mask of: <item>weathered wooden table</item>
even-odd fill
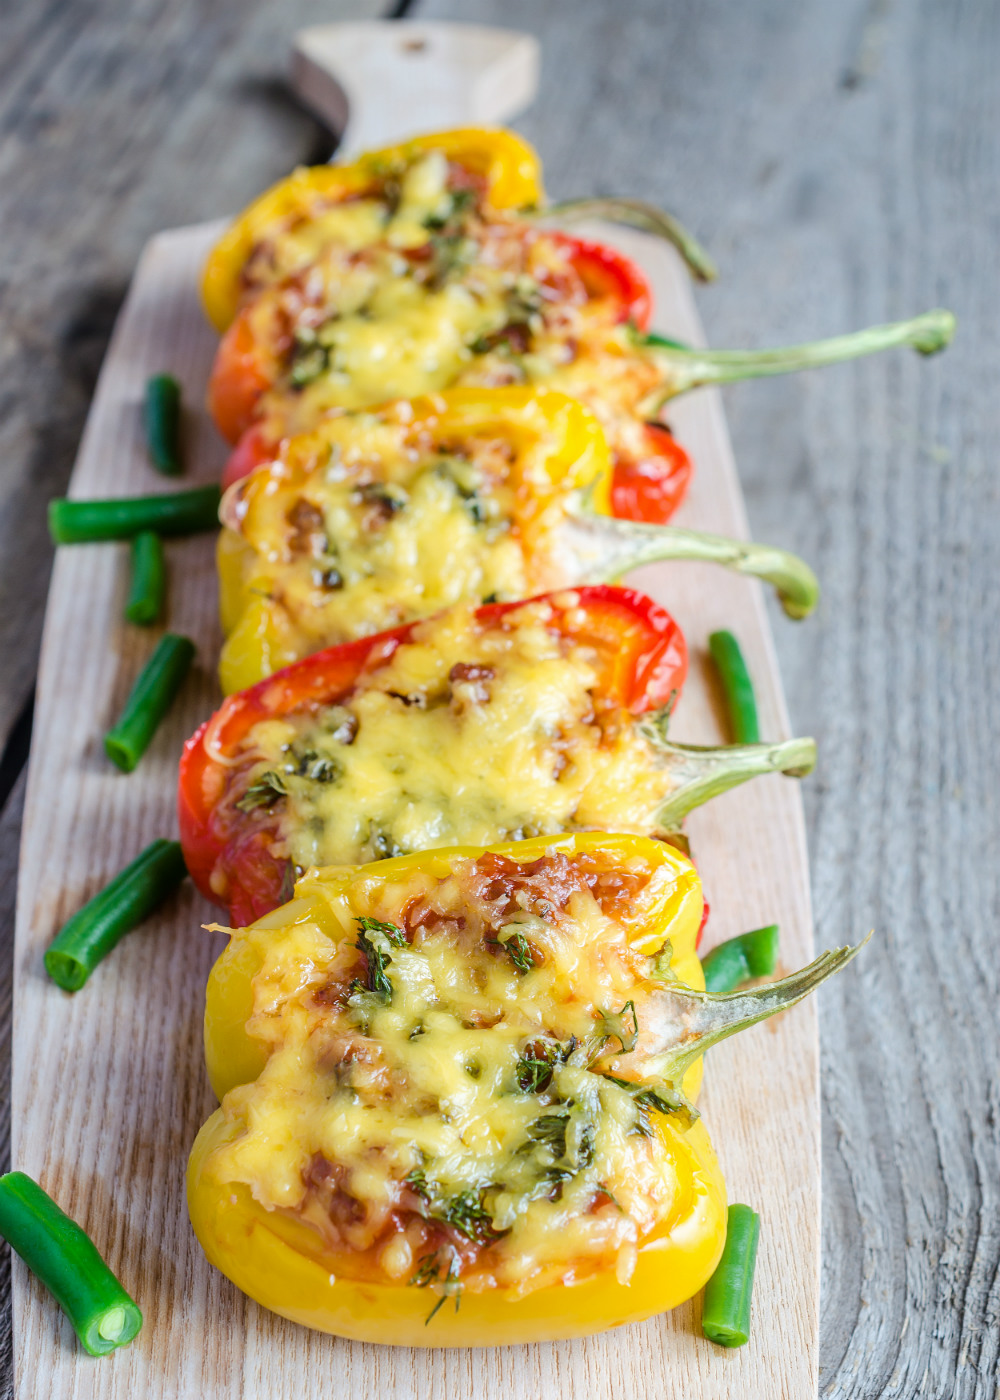
[[[653,0],[419,0],[410,14],[512,25],[537,32],[544,45],[543,93],[521,126],[541,148],[552,193],[636,192],[676,210],[705,238],[723,274],[698,300],[714,344],[758,345],[803,339],[946,304],[960,315],[959,338],[947,355],[927,364],[902,356],[729,390],[727,407],[755,534],[809,557],[826,589],[818,617],[801,627],[773,618],[794,723],[820,740],[821,766],[806,786],[819,946],[842,942],[874,924],[878,934],[855,974],[820,997],[825,1090],[822,1394],[840,1397],[993,1397],[1000,1365],[1000,1025],[997,936],[1000,761],[986,698],[1000,687],[1000,505],[993,445],[1000,437],[996,238],[999,229],[1000,9],[984,0],[703,1],[697,6]],[[43,503],[66,482],[101,355],[140,246],[154,231],[231,211],[296,162],[324,159],[333,143],[284,88],[283,61],[291,31],[307,22],[385,14],[381,0],[220,0],[220,4],[38,1],[6,12],[0,58],[0,689],[0,1013],[0,1083],[6,1083],[9,998],[7,976],[31,690],[50,562]],[[3,1326],[0,1389],[10,1394],[9,1327]]]

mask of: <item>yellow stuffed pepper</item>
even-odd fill
[[[642,563],[665,558],[707,559],[774,583],[790,613],[803,617],[815,603],[818,587],[808,566],[783,550],[670,527],[645,525],[609,517],[611,463],[599,423],[580,403],[559,393],[511,387],[498,389],[459,389],[327,419],[316,431],[284,441],[272,461],[232,486],[224,499],[218,557],[222,621],[227,637],[219,666],[223,690],[229,694],[314,651],[425,617],[457,602],[514,599],[553,588],[614,578]]]
[[[210,977],[205,1042],[212,1083],[224,1101],[197,1137],[189,1167],[189,1208],[196,1233],[211,1262],[254,1299],[295,1322],[355,1339],[403,1345],[497,1345],[584,1335],[672,1309],[700,1289],[718,1261],[725,1235],[725,1189],[707,1136],[692,1105],[705,1046],[801,998],[852,954],[847,949],[774,986],[726,998],[708,997],[694,948],[703,902],[695,868],[673,848],[645,838],[589,834],[426,853],[364,866],[315,870],[298,883],[294,901],[233,937]]]

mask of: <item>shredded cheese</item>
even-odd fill
[[[273,849],[302,869],[316,865],[357,862],[459,843],[480,844],[584,828],[661,835],[656,812],[673,785],[668,765],[653,741],[615,701],[603,694],[603,659],[553,625],[553,608],[543,601],[509,611],[493,622],[479,620],[463,605],[417,626],[410,642],[398,648],[389,661],[364,672],[353,692],[337,705],[257,723],[244,739],[239,767],[230,770],[226,807],[258,812],[277,828]]]
[[[256,339],[283,369],[272,389],[261,397],[257,412],[278,438],[310,430],[323,415],[338,409],[366,407],[396,397],[414,397],[453,385],[545,384],[584,401],[600,419],[614,448],[642,456],[646,450],[637,406],[655,389],[660,374],[650,359],[636,354],[618,307],[588,293],[559,237],[485,206],[475,191],[453,188],[453,172],[441,152],[431,152],[392,172],[371,196],[317,209],[269,235],[250,258],[243,281],[257,292],[249,304]]]
[[[450,857],[448,871],[435,877],[415,866],[406,876],[374,878],[367,872],[312,880],[311,893],[327,910],[316,920],[269,928],[248,1032],[265,1043],[270,1055],[258,1080],[229,1092],[222,1107],[239,1130],[213,1157],[209,1170],[222,1182],[244,1182],[265,1208],[290,1211],[314,1227],[337,1276],[374,1277],[520,1293],[608,1268],[627,1282],[641,1241],[668,1221],[678,1191],[669,1137],[658,1129],[661,1114],[604,1074],[622,1047],[604,1028],[605,1013],[630,1005],[639,1026],[646,1001],[658,991],[649,960],[629,940],[677,876],[637,858],[625,871],[606,854],[551,854],[526,865],[498,855]],[[512,917],[529,930],[517,959],[500,936]]]
[[[263,606],[281,643],[283,664],[337,642],[382,631],[467,599],[506,600],[543,591],[566,581],[559,533],[573,489],[591,479],[604,460],[592,445],[598,430],[583,431],[567,453],[559,409],[533,413],[510,406],[491,423],[484,407],[481,423],[453,424],[447,411],[412,421],[404,405],[391,405],[377,412],[350,414],[330,420],[312,434],[290,441],[279,460],[235,486],[224,501],[226,527],[220,548],[223,609],[229,632],[238,632],[223,656],[223,670],[244,645],[247,613]],[[553,400],[578,412],[568,399]]]

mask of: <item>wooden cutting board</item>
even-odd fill
[[[62,922],[154,837],[173,835],[176,767],[182,741],[219,701],[213,672],[220,645],[211,537],[169,542],[169,627],[196,640],[198,667],[136,773],[124,777],[104,759],[101,740],[159,635],[122,622],[129,562],[126,545],[76,546],[57,551],[45,627],[21,853],[14,979],[12,1164],[34,1176],[87,1229],[145,1313],[145,1327],[133,1344],[98,1362],[83,1354],[61,1313],[16,1257],[13,1270],[16,1393],[21,1400],[190,1398],[194,1400],[290,1400],[332,1393],[360,1400],[493,1400],[621,1396],[631,1399],[810,1400],[816,1394],[819,1281],[819,1112],[816,1014],[811,1002],[710,1052],[702,1107],[734,1199],[751,1203],[763,1216],[752,1341],[737,1352],[715,1348],[700,1336],[697,1301],[640,1325],[576,1342],[476,1351],[414,1351],[350,1343],[297,1328],[251,1303],[205,1263],[188,1224],[184,1198],[184,1163],[196,1130],[215,1105],[202,1068],[201,1023],[205,980],[221,944],[200,925],[217,915],[190,887],[124,941],[76,996],[63,993],[44,975],[42,953]],[[201,406],[215,339],[198,310],[195,281],[214,231],[203,227],[162,234],[144,252],[104,364],[70,488],[80,497],[150,493],[165,487],[146,462],[140,408],[147,375],[168,369],[183,382],[186,406],[187,485],[217,478],[225,452]],[[691,817],[688,829],[712,908],[705,946],[769,921],[781,923],[783,966],[798,966],[812,957],[807,857],[799,787],[776,775],[737,789]],[[764,737],[790,734],[760,586],[705,565],[671,564],[647,568],[633,580],[668,606],[683,626],[693,654],[690,679],[675,718],[675,738],[715,743],[724,736],[705,665],[705,638],[715,627],[729,626],[742,642],[755,680]],[[671,418],[698,467],[679,524],[745,536],[746,520],[719,397],[704,390],[677,404]],[[639,259],[654,285],[658,328],[689,342],[703,339],[687,280],[673,252],[639,234],[604,229],[602,235]]]

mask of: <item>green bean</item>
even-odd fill
[[[757,743],[760,739],[754,689],[739,645],[733,634],[727,631],[716,631],[709,636],[709,651],[720,677],[726,701],[733,741],[737,743]]]
[[[65,991],[77,991],[84,985],[93,970],[127,933],[149,915],[180,885],[187,874],[179,842],[159,839],[149,846],[68,921],[46,951],[44,961],[49,976]]]
[[[209,485],[186,491],[163,495],[95,500],[72,500],[61,498],[49,502],[48,517],[51,538],[56,545],[128,539],[143,531],[152,530],[162,536],[183,535],[213,530],[218,527],[218,510],[221,494],[218,485]]]
[[[181,473],[180,431],[181,427],[181,392],[179,382],[170,374],[158,374],[147,381],[145,403],[145,427],[150,458],[154,466],[161,474],[175,476]]]
[[[84,1348],[93,1356],[102,1356],[131,1341],[142,1327],[142,1313],[101,1257],[94,1243],[80,1226],[67,1216],[38,1184],[23,1172],[15,1171],[0,1177],[0,1233],[53,1295],[70,1320]]]
[[[153,531],[142,531],[131,540],[131,556],[132,574],[130,588],[125,610],[125,620],[141,625],[151,625],[159,619],[163,610],[166,586],[166,573],[163,546],[159,536]]]
[[[105,736],[104,747],[109,758],[125,773],[134,770],[178,692],[195,656],[195,645],[186,637],[167,632],[161,639],[156,649],[137,679],[118,721]]]
[[[740,985],[756,977],[768,976],[775,971],[779,940],[779,926],[774,924],[736,936],[718,945],[710,951],[702,961],[707,992],[720,994],[732,991]]]
[[[720,1262],[705,1288],[702,1312],[702,1330],[707,1339],[726,1347],[737,1347],[746,1343],[749,1335],[752,1293],[760,1225],[759,1216],[747,1205],[735,1204],[728,1207],[726,1241]]]

